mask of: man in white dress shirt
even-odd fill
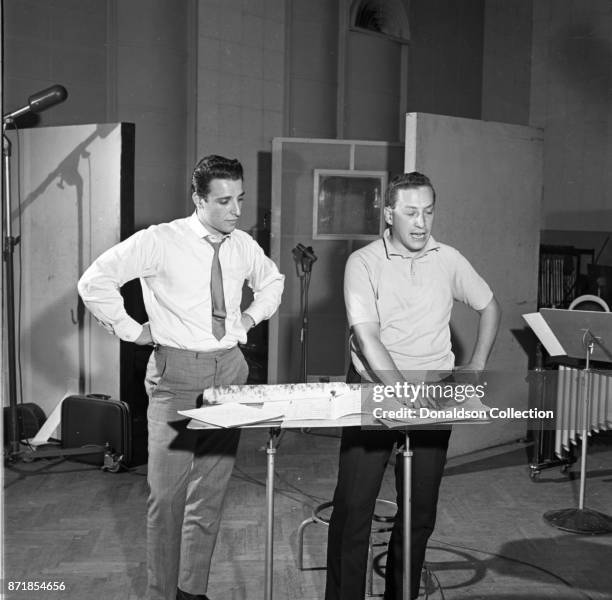
[[[248,329],[273,315],[280,303],[285,278],[250,235],[236,228],[244,198],[242,165],[236,160],[212,155],[199,160],[192,177],[192,197],[196,210],[191,216],[144,229],[102,254],[84,273],[77,286],[84,303],[102,325],[123,340],[155,347],[148,365],[145,383],[149,397],[148,419],[149,441],[147,525],[148,600],[206,600],[208,577],[226,489],[232,470],[239,439],[239,430],[189,430],[177,411],[196,407],[201,390],[211,386],[246,383],[249,369],[237,343],[246,343]],[[142,326],[127,314],[119,290],[124,283],[139,277],[149,321]],[[254,301],[241,313],[242,290],[245,279],[254,292]]]

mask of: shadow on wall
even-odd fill
[[[77,231],[76,236],[77,240],[74,289],[74,293],[66,295],[51,304],[43,314],[30,325],[31,331],[24,329],[32,341],[32,357],[34,370],[44,377],[56,380],[60,377],[64,380],[57,382],[63,385],[65,376],[69,371],[70,377],[77,377],[79,390],[83,392],[85,385],[84,358],[85,354],[84,339],[84,307],[76,289],[77,278],[84,270],[83,258],[84,254],[84,217],[83,213],[84,193],[84,181],[79,171],[80,160],[88,161],[90,154],[87,148],[97,139],[107,137],[113,129],[99,125],[95,130],[66,155],[35,189],[13,210],[12,219],[21,219],[24,215],[35,203],[44,198],[45,193],[54,182],[59,189],[74,190],[75,222],[65,226],[76,225]],[[60,323],[64,320],[74,325],[78,332],[77,343],[78,365],[70,365],[68,360],[57,361],[58,357],[68,358],[62,346],[65,340],[55,340],[56,350],[50,358],[47,351],[43,352],[42,344],[37,343],[41,338],[40,332],[50,323]],[[66,332],[66,339],[72,335],[73,330]],[[70,321],[65,318],[68,311],[70,315]],[[28,243],[28,239],[21,242]]]
[[[87,159],[90,155],[87,149],[93,141],[99,138],[103,139],[111,133],[112,129],[107,126],[98,126],[87,138],[80,143],[65,157],[61,160],[56,168],[48,174],[38,187],[29,194],[20,204],[21,211],[22,215],[30,205],[37,200],[54,181],[57,180],[57,186],[63,188],[65,184],[69,186],[75,187],[78,205],[82,205],[83,195],[83,180],[78,170],[80,158]],[[14,209],[12,217],[17,218],[19,213],[19,209]]]

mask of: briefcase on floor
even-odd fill
[[[72,395],[63,400],[61,411],[62,443],[62,448],[82,448],[86,450],[94,446],[100,446],[106,448],[97,453],[80,455],[75,456],[75,460],[95,465],[104,465],[110,454],[115,464],[120,463],[128,467],[131,462],[131,424],[128,405],[124,402],[101,394],[91,394],[87,395]]]

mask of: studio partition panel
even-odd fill
[[[528,387],[526,381],[528,358],[516,335],[517,331],[526,331],[521,314],[536,310],[541,197],[542,193],[542,131],[531,127],[421,113],[410,113],[406,115],[405,172],[419,170],[431,177],[436,189],[436,212],[433,233],[436,240],[453,246],[463,254],[491,286],[502,308],[503,315],[497,339],[488,366],[492,381],[490,400],[497,406],[524,409],[528,403]],[[527,423],[520,420],[503,420],[486,426],[464,425],[456,428],[461,435],[453,434],[455,451],[466,451],[524,437]],[[455,303],[451,322],[452,342],[458,365],[469,360],[475,340],[478,315],[460,303]]]
[[[301,381],[301,340],[300,281],[296,274],[295,254],[291,252],[297,244],[313,248],[317,259],[312,268],[309,297],[307,377],[344,377],[348,364],[348,335],[343,296],[343,277],[345,263],[350,253],[378,236],[380,220],[366,217],[365,212],[382,212],[382,195],[376,198],[376,191],[384,192],[377,183],[379,178],[401,173],[403,168],[403,147],[399,144],[353,140],[274,138],[273,143],[272,172],[272,189],[271,256],[286,277],[283,302],[270,324],[268,374],[268,383],[283,383]],[[321,185],[315,191],[315,186],[323,179],[329,183],[328,187]],[[356,227],[350,227],[353,216]]]
[[[98,326],[80,302],[76,286],[80,275],[98,255],[133,232],[133,199],[134,125],[121,123],[37,128],[9,132],[13,147],[12,168],[12,225],[14,234],[20,236],[15,254],[17,326],[23,401],[37,403],[48,416],[66,393],[101,393],[121,398],[122,361],[129,361],[129,349],[121,350],[119,340]]]

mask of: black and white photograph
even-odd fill
[[[612,0],[0,0],[2,151],[1,399],[4,460],[0,469],[0,600],[612,600]]]

